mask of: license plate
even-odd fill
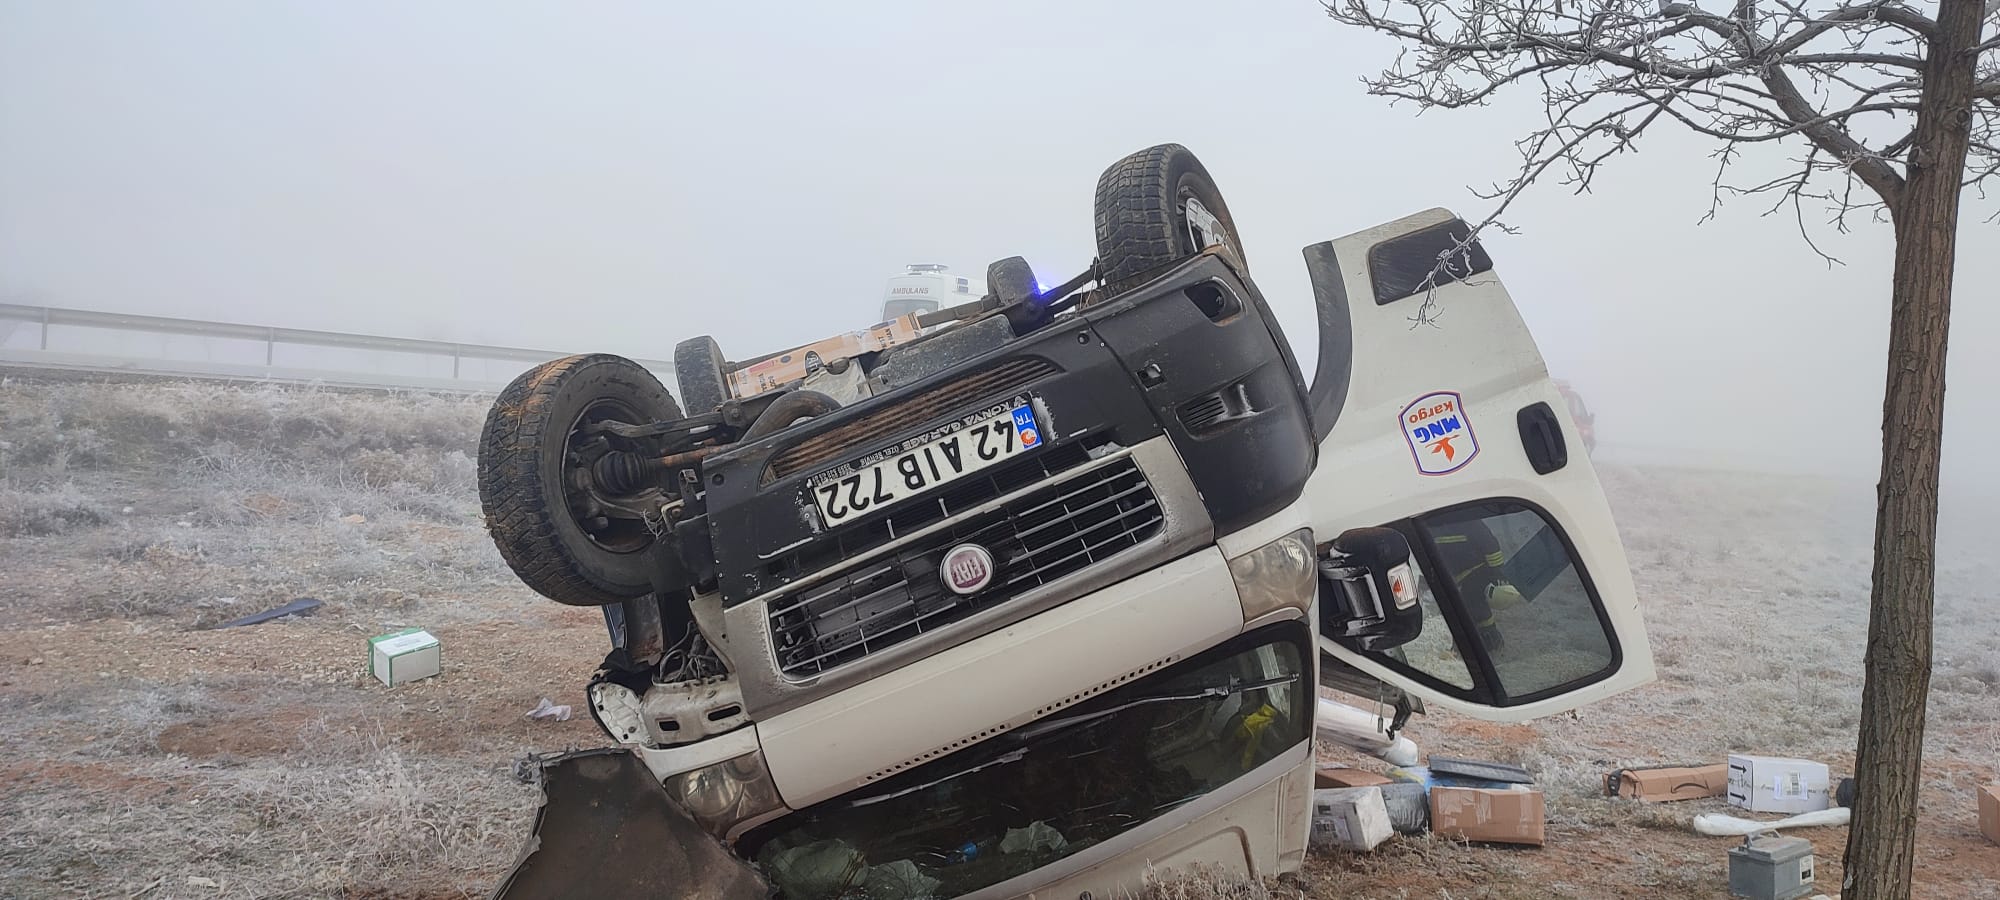
[[[1039,448],[1045,442],[1031,404],[1023,398],[984,411],[859,460],[808,478],[807,484],[826,526],[835,526],[909,500],[984,469]]]

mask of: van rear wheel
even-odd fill
[[[1162,144],[1123,158],[1101,174],[1095,197],[1095,227],[1101,280],[1106,298],[1134,288],[1171,266],[1215,245],[1236,268],[1247,271],[1242,245],[1226,203],[1208,173],[1192,152],[1180,144]]]

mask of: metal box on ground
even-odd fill
[[[1743,844],[1729,850],[1728,884],[1731,896],[1763,900],[1793,900],[1813,892],[1814,862],[1812,843],[1804,839],[1765,832],[1747,836]]]

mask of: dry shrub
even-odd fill
[[[1209,866],[1198,864],[1184,869],[1166,870],[1148,869],[1137,900],[1274,900],[1281,895],[1275,893],[1262,881],[1228,873]],[[1303,896],[1295,891],[1283,896]]]
[[[7,392],[0,392],[0,432],[8,435],[8,465],[133,470],[193,459],[219,444],[311,464],[333,464],[363,451],[444,453],[473,451],[491,397],[446,395],[421,392],[349,391],[274,385],[241,385],[199,382],[93,383],[88,382],[9,380]]]
[[[74,484],[66,482],[52,489],[24,490],[0,487],[0,537],[59,535],[81,529],[101,526],[113,520],[112,512],[103,504],[87,495]]]

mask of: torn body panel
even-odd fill
[[[570,898],[686,898],[690,900],[766,900],[772,892],[761,876],[700,827],[690,813],[674,803],[646,765],[626,749],[599,749],[570,753],[538,761],[536,773],[544,794],[532,835],[522,857],[492,896],[493,900],[566,900]]]

